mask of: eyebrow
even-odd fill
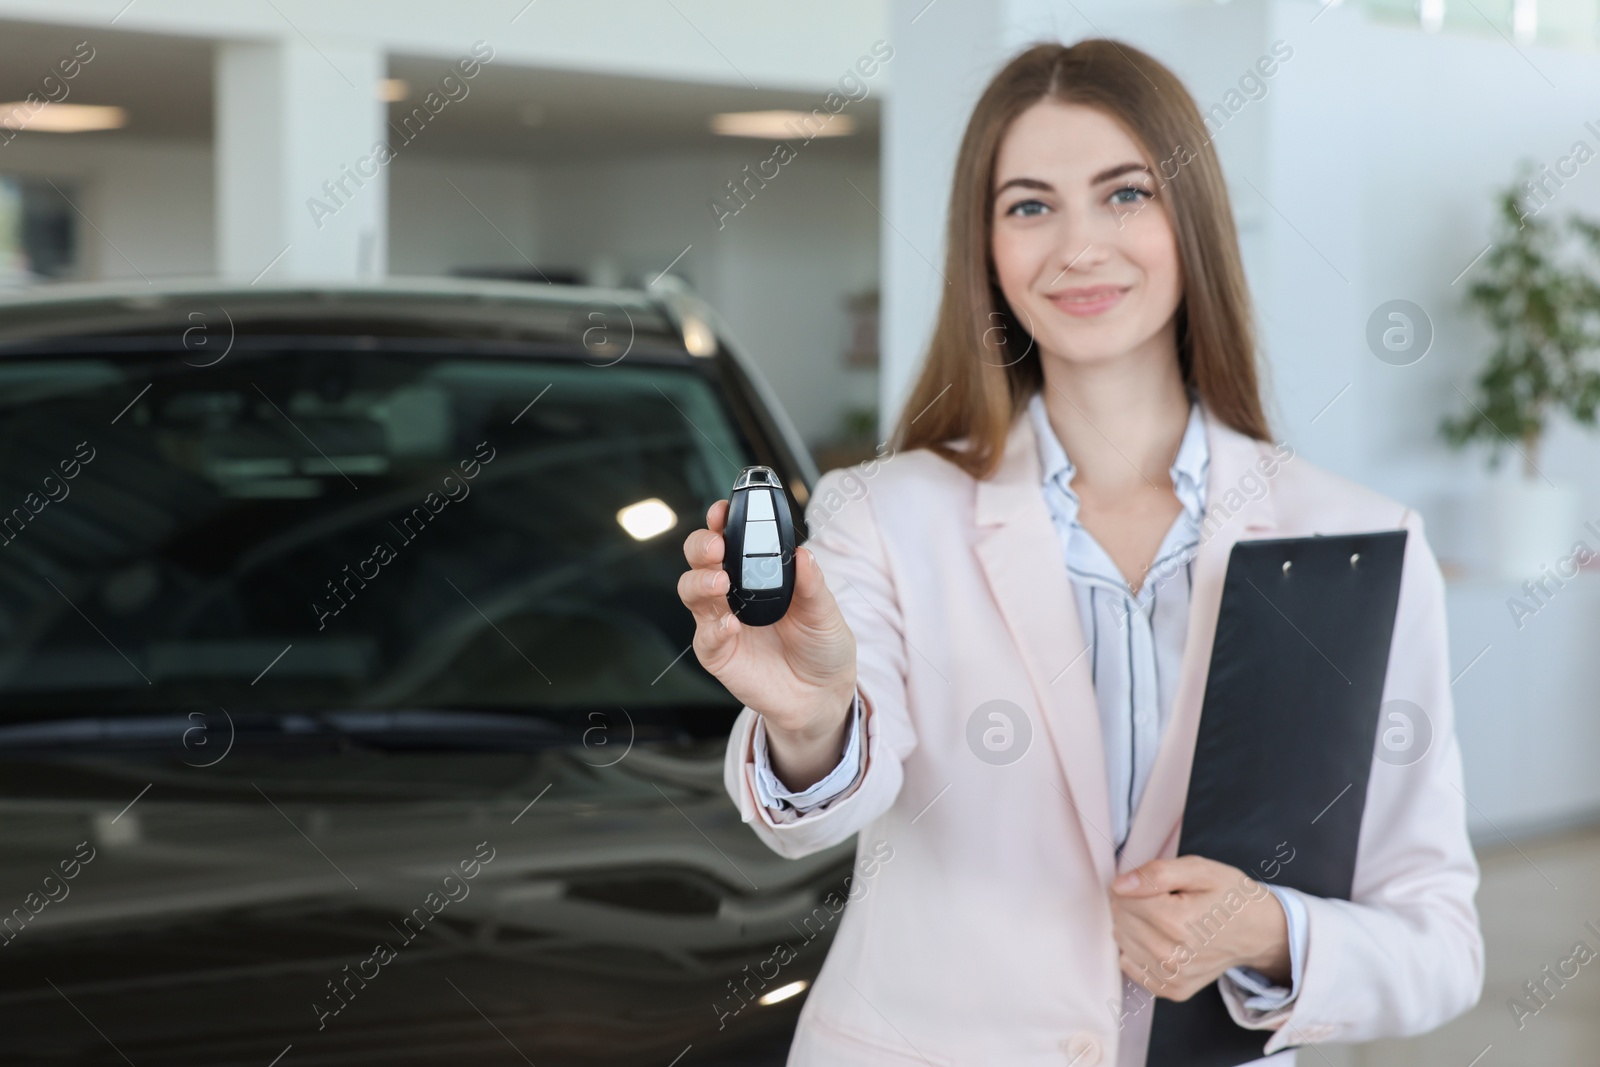
[[[1102,183],[1132,172],[1142,172],[1153,177],[1150,168],[1141,163],[1129,162],[1110,167],[1090,178],[1090,185]],[[1010,179],[995,190],[995,195],[1013,187],[1049,191],[1053,191],[1053,186],[1046,182],[1032,178],[1020,177]]]
[[[1149,168],[1142,163],[1128,162],[1110,168],[1094,176],[1091,180],[1091,184],[1098,184],[1131,172],[1141,172],[1153,176]]]

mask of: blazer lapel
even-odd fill
[[[1131,869],[1175,850],[1189,783],[1190,772],[1229,553],[1236,541],[1274,535],[1278,525],[1271,481],[1257,464],[1266,452],[1265,445],[1223,424],[1202,404],[1210,460],[1199,546],[1193,562],[1187,636],[1171,713],[1145,790],[1131,823],[1128,838],[1118,863],[1118,871]]]
[[[1030,420],[1024,416],[1014,422],[998,472],[976,484],[976,551],[1009,632],[1025,664],[1042,710],[1044,731],[1068,785],[1068,798],[1083,828],[1083,835],[1103,885],[1114,877],[1114,846],[1109,836],[1110,812],[1103,742],[1091,676],[1091,665],[1059,539],[1042,492],[1042,473]]]

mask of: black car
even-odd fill
[[[0,299],[0,1061],[29,1064],[296,1067],[330,1064],[779,1064],[843,908],[853,843],[796,861],[778,858],[742,823],[723,789],[723,747],[738,706],[691,653],[692,620],[676,597],[682,539],[748,463],[773,467],[799,509],[816,474],[802,445],[707,308],[668,277],[644,292],[459,280],[335,287],[179,285],[69,287]]]

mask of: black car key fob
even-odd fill
[[[724,569],[729,575],[728,603],[735,616],[745,625],[764,626],[777,622],[787,611],[793,596],[795,577],[795,534],[787,499],[776,473],[766,466],[753,466],[742,469],[730,493],[730,504],[724,532],[725,550]]]

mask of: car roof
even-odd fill
[[[690,365],[730,365],[747,381],[775,437],[781,439],[806,488],[819,477],[814,461],[771,386],[731,340],[727,323],[679,278],[664,272],[641,290],[454,277],[395,277],[369,281],[244,282],[210,277],[59,283],[9,290],[0,288],[0,357],[80,351],[136,351],[168,347],[173,341],[191,348],[191,330],[201,327],[242,345],[293,336],[309,343],[364,348],[376,341],[387,347],[427,347],[432,337],[485,350],[502,348],[575,357],[600,356],[606,364],[624,357]]]
[[[478,279],[421,277],[358,281],[245,282],[215,278],[194,278],[54,284],[0,292],[0,346],[16,347],[49,340],[98,336],[145,336],[167,334],[177,338],[195,324],[246,326],[253,333],[473,338],[487,340],[583,343],[587,332],[596,328],[623,331],[657,355],[675,352],[689,359],[682,330],[668,305],[677,289],[664,286],[661,295],[640,290]]]

